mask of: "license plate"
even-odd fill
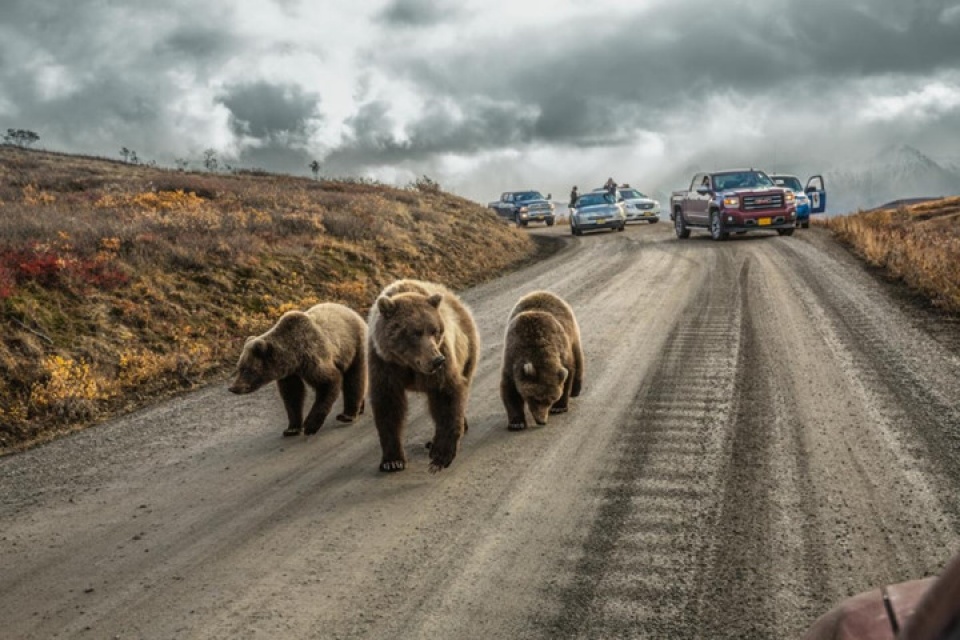
[[[762,226],[766,226],[771,224],[772,220],[768,217],[764,217],[766,218],[759,218],[758,221],[758,225]]]
[[[595,221],[596,224],[602,224],[606,222],[606,219],[604,218],[599,218],[595,219]]]

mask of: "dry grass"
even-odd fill
[[[179,172],[92,158],[0,147],[0,394],[0,453],[25,446],[222,376],[233,367],[245,336],[266,330],[283,311],[325,301],[342,302],[364,313],[382,286],[401,276],[441,281],[456,289],[480,282],[529,257],[534,249],[527,235],[499,222],[494,212],[426,184],[405,189],[347,181],[317,181],[276,175],[217,175]]]
[[[929,298],[935,305],[952,312],[960,311],[960,197],[953,197],[899,208],[865,212],[827,219],[824,223],[843,242],[849,245],[870,264],[885,269],[890,275],[903,281]]]

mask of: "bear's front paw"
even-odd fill
[[[298,426],[295,427],[291,426],[283,431],[283,436],[287,437],[300,435],[302,429]]]
[[[380,471],[385,472],[396,472],[401,471],[405,469],[405,461],[401,460],[394,460],[392,461],[385,461],[381,463],[379,467]]]
[[[353,416],[341,413],[336,416],[336,420],[345,423],[351,423],[356,420],[356,416]]]
[[[317,433],[322,425],[322,422],[318,423],[309,423],[304,425],[304,431],[305,435],[313,435]]]
[[[552,406],[549,412],[551,414],[559,414],[568,412],[568,406]]]
[[[431,448],[431,463],[429,467],[429,472],[434,474],[450,466],[456,455],[456,449],[452,448],[445,450],[440,450],[436,442],[434,442]]]
[[[518,422],[512,422],[508,423],[508,430],[515,431],[519,431],[524,430],[528,427],[525,421],[520,421]]]

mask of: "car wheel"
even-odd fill
[[[675,231],[678,239],[685,239],[690,237],[690,230],[686,225],[683,216],[682,211],[678,209],[674,215]]]
[[[551,219],[547,219],[546,222],[546,226],[550,227],[555,225],[555,220]]]
[[[571,223],[570,227],[571,235],[576,236],[578,235],[576,227],[574,227]]]
[[[786,229],[778,229],[777,231],[780,236],[792,236],[795,230],[794,228],[788,228]]]
[[[724,240],[728,237],[728,233],[723,231],[721,216],[718,211],[712,211],[710,215],[710,228],[711,238],[716,241]]]
[[[806,229],[810,227],[810,222],[808,221],[804,221],[806,222],[801,223],[801,228],[802,228]]]
[[[657,218],[653,218],[649,220],[650,224],[654,224],[659,222],[659,219]]]
[[[627,223],[622,223],[617,229],[618,232],[622,232],[625,230],[626,224]]]

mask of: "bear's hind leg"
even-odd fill
[[[354,422],[364,410],[364,398],[366,394],[366,364],[363,359],[358,358],[344,374],[343,381],[343,412],[335,417],[338,421],[348,423]]]
[[[306,435],[313,435],[321,428],[326,418],[329,414],[341,390],[341,381],[338,375],[325,382],[317,385],[315,389],[316,396],[315,401],[304,423],[304,431]]]
[[[283,436],[294,436],[301,434],[303,419],[303,406],[305,394],[305,384],[299,375],[292,375],[277,381],[278,390],[284,403],[288,418],[288,427],[283,431]]]

